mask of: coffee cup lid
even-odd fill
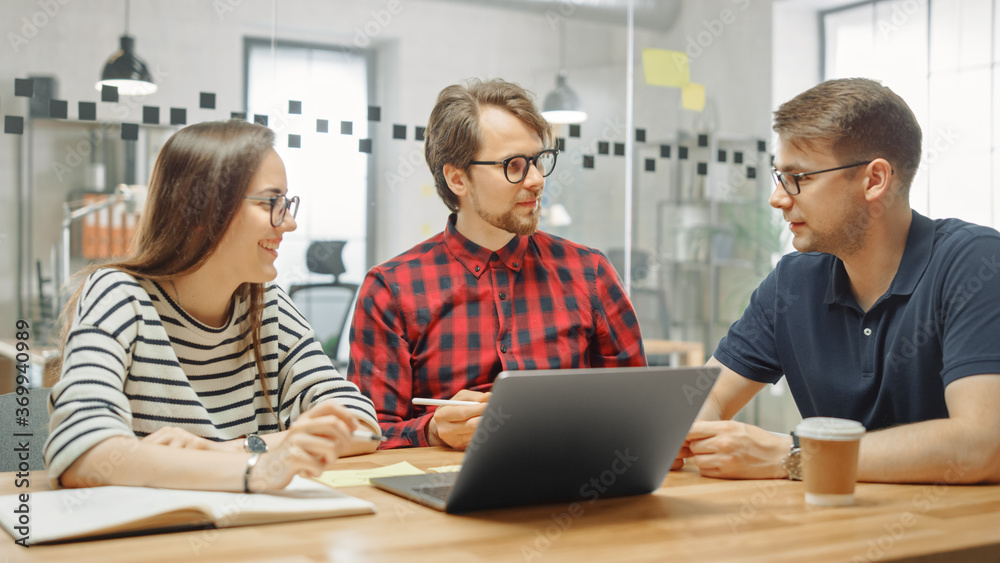
[[[866,431],[864,426],[856,421],[846,419],[826,417],[811,417],[803,420],[796,428],[795,433],[800,437],[822,440],[836,440],[849,441],[861,438]]]

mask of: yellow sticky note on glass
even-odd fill
[[[690,83],[689,63],[687,53],[683,51],[674,51],[659,49],[644,49],[642,55],[645,78],[647,84],[660,86],[675,87],[684,87]]]
[[[690,83],[682,88],[682,108],[690,110],[699,111],[703,110],[706,102],[705,93],[705,85],[696,83]]]

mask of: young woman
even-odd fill
[[[179,131],[164,144],[154,167],[133,253],[125,260],[93,268],[67,308],[60,381],[50,393],[50,435],[44,448],[50,480],[65,487],[117,485],[256,492],[283,488],[297,474],[316,476],[342,456],[373,451],[378,442],[354,438],[356,429],[379,433],[372,402],[335,370],[306,322],[280,288],[266,284],[277,276],[274,263],[283,234],[294,230],[299,197],[288,197],[285,167],[273,147],[274,133],[266,127],[235,120],[192,125]]]

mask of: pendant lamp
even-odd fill
[[[120,38],[120,49],[111,55],[105,64],[99,81],[95,84],[95,89],[99,91],[105,86],[114,86],[118,88],[118,93],[122,95],[148,95],[157,91],[157,87],[153,80],[146,63],[137,56],[134,49],[135,41],[133,37],[128,34],[129,18],[129,0],[126,0],[125,21],[125,32]]]
[[[542,115],[551,123],[557,123],[576,124],[584,122],[587,118],[587,114],[583,109],[578,96],[569,86],[567,80],[567,73],[565,69],[565,23],[560,21],[560,29],[559,70],[556,80],[556,88],[545,97],[542,109]]]

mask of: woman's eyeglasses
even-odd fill
[[[291,210],[292,219],[296,216],[300,201],[299,195],[289,198],[285,195],[267,196],[246,196],[245,199],[255,201],[270,202],[270,220],[272,227],[277,227],[282,224],[288,210]]]

